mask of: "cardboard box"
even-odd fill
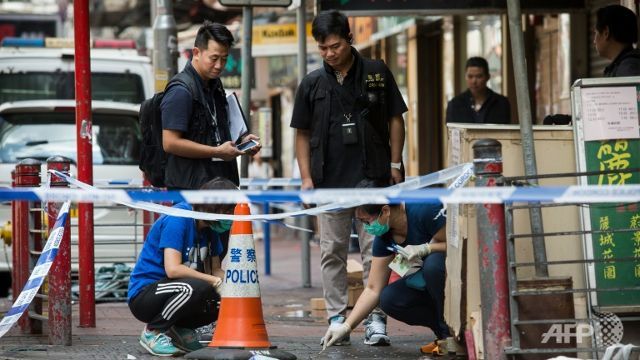
[[[311,298],[310,301],[310,306],[312,310],[326,310],[326,306],[324,298]]]

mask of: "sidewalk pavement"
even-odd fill
[[[311,250],[311,266],[312,288],[303,288],[301,273],[301,242],[293,237],[302,233],[284,234],[275,230],[276,239],[272,239],[271,276],[264,275],[264,250],[262,242],[256,242],[264,318],[270,341],[280,349],[292,353],[301,359],[431,359],[420,354],[418,347],[434,340],[433,333],[427,328],[407,325],[390,318],[388,322],[388,332],[393,345],[386,347],[373,347],[363,344],[364,328],[361,324],[352,333],[350,346],[332,347],[321,353],[320,340],[327,328],[324,311],[311,311],[309,299],[322,297],[318,246],[312,243]],[[0,359],[155,359],[138,344],[138,337],[144,325],[133,317],[125,303],[98,303],[96,307],[96,328],[79,328],[78,323],[78,304],[73,304],[72,346],[49,346],[46,327],[43,335],[21,334],[17,325],[0,340]],[[5,312],[10,306],[9,300],[5,300],[0,303],[0,311]],[[349,254],[359,261],[359,254]]]

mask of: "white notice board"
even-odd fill
[[[638,122],[638,98],[635,86],[620,86],[616,87],[601,87],[585,88],[581,90],[582,118],[584,130],[584,141],[604,140],[613,139],[627,139],[640,138],[640,130]]]

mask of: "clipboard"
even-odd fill
[[[234,91],[231,94],[227,95],[228,111],[228,115],[230,131],[231,138],[236,144],[240,141],[242,136],[248,132],[247,120],[246,119],[243,111],[236,95]]]

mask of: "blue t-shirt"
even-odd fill
[[[446,218],[443,214],[437,217],[442,207],[442,203],[427,203],[425,204],[405,204],[405,211],[407,218],[407,233],[405,242],[399,246],[414,245],[419,245],[429,242],[432,238],[446,223]],[[374,238],[372,250],[372,255],[376,257],[385,257],[395,254],[386,248],[394,243],[390,231],[382,236]]]
[[[128,300],[134,298],[145,286],[167,277],[164,267],[164,248],[174,249],[182,253],[182,261],[186,266],[196,262],[196,249],[207,248],[206,256],[217,256],[223,251],[219,235],[207,227],[199,233],[196,228],[196,220],[190,218],[162,215],[153,225],[147,237],[140,255],[130,277],[128,292]],[[184,201],[173,206],[179,209],[192,210],[192,206]],[[204,254],[201,249],[200,254]]]

